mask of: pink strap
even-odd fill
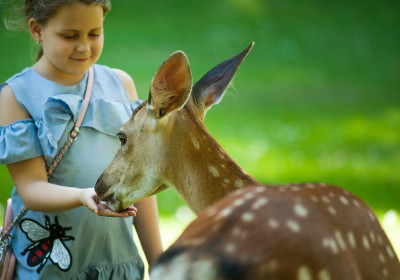
[[[81,112],[75,124],[73,129],[70,134],[68,141],[66,142],[64,146],[59,153],[55,158],[53,162],[50,166],[48,172],[47,170],[47,175],[50,176],[53,172],[64,155],[68,150],[77,137],[79,132],[79,129],[81,125],[87,110],[89,103],[92,91],[94,78],[94,72],[92,67],[90,68],[89,69],[88,76],[88,80],[82,107]]]
[[[94,78],[93,67],[89,68],[88,79],[85,95],[82,107],[81,112],[75,124],[74,129],[71,133],[71,136],[76,137],[79,131],[77,132],[74,130],[77,128],[79,129],[81,125],[87,110],[89,103],[92,91],[93,86],[93,82]]]

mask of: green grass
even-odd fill
[[[256,42],[254,49],[245,60],[223,101],[208,113],[206,123],[213,135],[243,168],[262,182],[277,184],[291,182],[322,181],[344,187],[361,197],[382,217],[391,210],[400,212],[400,51],[400,1],[303,1],[300,6],[296,1],[229,0],[193,2],[178,0],[163,2],[157,1],[119,0],[113,2],[113,9],[106,19],[106,44],[100,63],[123,69],[133,76],[141,98],[146,98],[151,78],[157,68],[170,53],[179,49],[187,52],[195,81],[216,64],[242,50],[252,41]],[[32,63],[31,57],[35,50],[26,33],[13,33],[0,26],[0,80],[4,80]],[[166,218],[174,218],[177,210],[185,204],[172,189],[159,195],[160,214]],[[4,203],[10,192],[12,185],[5,167],[0,166],[0,202]],[[399,242],[398,225],[395,237]]]

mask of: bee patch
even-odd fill
[[[72,262],[71,254],[69,250],[65,245],[63,241],[74,240],[74,237],[66,235],[66,231],[71,230],[73,227],[63,227],[59,224],[57,215],[55,217],[55,221],[52,225],[49,218],[46,214],[45,219],[45,226],[29,218],[22,220],[19,225],[21,229],[26,235],[28,239],[33,242],[20,254],[24,255],[28,252],[27,263],[30,267],[39,266],[36,273],[39,273],[45,265],[49,258],[61,271],[66,271],[70,269]]]

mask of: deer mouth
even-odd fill
[[[116,199],[114,195],[108,195],[110,196],[100,199],[101,203],[105,204],[108,208],[115,212],[119,212],[127,208],[128,207],[124,207],[121,200],[117,199]]]

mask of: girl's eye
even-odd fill
[[[101,35],[98,33],[94,33],[89,35],[92,37],[98,37]]]
[[[74,39],[78,36],[75,34],[66,34],[62,36],[66,39]]]
[[[121,143],[121,146],[125,145],[125,144],[127,140],[127,138],[126,134],[125,134],[121,132],[120,131],[117,135]]]

